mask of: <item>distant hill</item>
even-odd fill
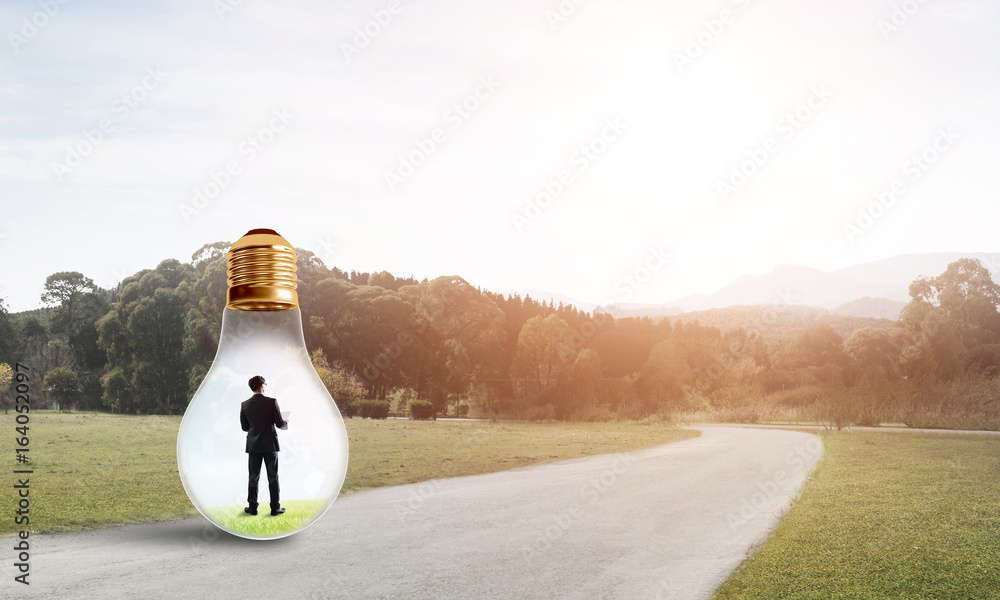
[[[791,338],[804,328],[827,323],[846,341],[855,330],[868,327],[892,327],[895,321],[882,318],[871,318],[834,314],[824,308],[804,306],[743,305],[684,313],[670,318],[671,321],[692,322],[696,321],[701,325],[715,327],[724,333],[731,330],[742,328],[749,332],[756,331],[767,341],[777,341]]]
[[[825,271],[805,266],[781,265],[767,274],[742,276],[712,294],[698,294],[663,303],[662,306],[677,307],[686,311],[692,311],[740,305],[767,304],[787,304],[813,306],[848,311],[857,308],[863,312],[872,309],[868,304],[850,305],[853,301],[864,298],[883,299],[904,303],[909,301],[909,284],[919,276],[933,277],[942,274],[949,264],[963,257],[977,258],[993,274],[994,280],[1000,282],[1000,253],[980,253],[944,253],[903,255],[832,271]],[[867,314],[849,313],[863,316]]]
[[[649,317],[653,318],[664,317],[670,317],[685,313],[680,308],[654,305],[634,304],[615,304],[615,305],[596,307],[596,311],[609,314],[615,318],[638,317]]]
[[[42,307],[35,309],[10,314],[12,324],[19,325],[29,318],[35,318],[43,325],[47,327],[51,324],[52,318],[55,313],[55,307]]]
[[[748,325],[727,322],[737,314],[749,318],[761,307],[776,307],[782,316],[778,324],[764,324],[769,334],[779,338],[788,336],[801,323],[827,322],[846,338],[855,328],[867,326],[887,326],[898,319],[901,310],[909,300],[909,286],[918,277],[933,277],[943,273],[949,264],[965,257],[978,259],[991,273],[995,281],[1000,282],[1000,253],[972,252],[954,253],[907,254],[830,271],[798,265],[782,265],[765,274],[740,277],[711,294],[694,294],[658,304],[627,303],[601,306],[552,292],[537,290],[516,290],[522,297],[527,295],[536,300],[573,305],[586,312],[600,311],[618,318],[643,317],[694,320],[724,329]],[[802,309],[798,311],[785,311],[786,307]],[[735,311],[715,312],[728,307]]]
[[[909,301],[909,285],[918,277],[933,277],[943,273],[949,264],[963,257],[977,258],[993,275],[994,280],[1000,283],[1000,253],[943,253],[902,255],[832,271],[827,271],[799,265],[780,265],[767,274],[742,276],[711,294],[694,294],[659,304],[606,306],[598,309],[618,317],[661,316],[745,305],[808,306],[829,309],[835,315],[896,320],[902,307]],[[582,309],[585,304],[573,303]]]
[[[866,297],[843,304],[831,310],[831,314],[846,316],[853,316],[880,319],[887,319],[891,321],[897,321],[900,313],[907,303],[881,298],[876,298]]]

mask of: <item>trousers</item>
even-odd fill
[[[262,453],[250,452],[248,456],[249,481],[248,486],[248,503],[251,508],[256,509],[258,505],[258,484],[260,476],[261,465],[262,461],[266,468],[270,498],[270,505],[273,510],[280,507],[279,498],[278,459],[277,452],[266,452]]]

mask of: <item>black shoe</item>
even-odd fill
[[[271,510],[271,514],[272,516],[276,516],[282,514],[286,512],[286,509],[282,507],[279,508]]]
[[[244,512],[249,514],[252,515],[257,515],[257,508],[245,507]]]

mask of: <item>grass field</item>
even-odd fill
[[[281,500],[281,505],[287,512],[273,517],[266,502],[258,506],[258,515],[250,515],[244,511],[246,504],[232,505],[212,508],[207,511],[216,523],[233,532],[262,539],[278,537],[296,530],[313,519],[326,503],[326,500]]]
[[[184,491],[176,468],[176,438],[181,417],[32,412],[29,430],[31,467],[35,471],[30,477],[30,531],[41,532],[87,529],[115,524],[166,520],[199,516]],[[438,421],[378,421],[351,419],[346,421],[350,445],[350,460],[343,491],[347,491],[502,470],[548,460],[635,449],[691,437],[698,433],[660,424],[630,423],[553,423],[547,424]],[[14,469],[14,412],[0,416],[10,431],[0,437],[0,455]],[[18,504],[12,474],[0,498],[2,508],[12,514]],[[8,535],[22,528],[11,518],[0,520],[0,535]]]
[[[719,593],[714,600],[743,599],[996,599],[1000,593],[1000,437],[941,434],[855,432],[824,433],[825,455],[804,492],[775,534]]]

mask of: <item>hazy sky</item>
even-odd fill
[[[543,289],[588,301],[662,302],[693,292],[711,292],[738,276],[790,263],[832,269],[906,252],[998,251],[997,167],[1000,159],[1000,6],[984,0],[726,0],[711,2],[572,0],[281,2],[226,0],[85,3],[51,0],[0,3],[0,294],[12,311],[37,307],[45,276],[61,270],[78,270],[105,286],[171,256],[186,261],[204,242],[233,241],[251,228],[269,227],[342,269],[381,270],[418,278],[457,274],[489,290]],[[627,295],[622,281],[647,265],[655,269]],[[872,208],[878,191],[893,189],[898,192]]]

